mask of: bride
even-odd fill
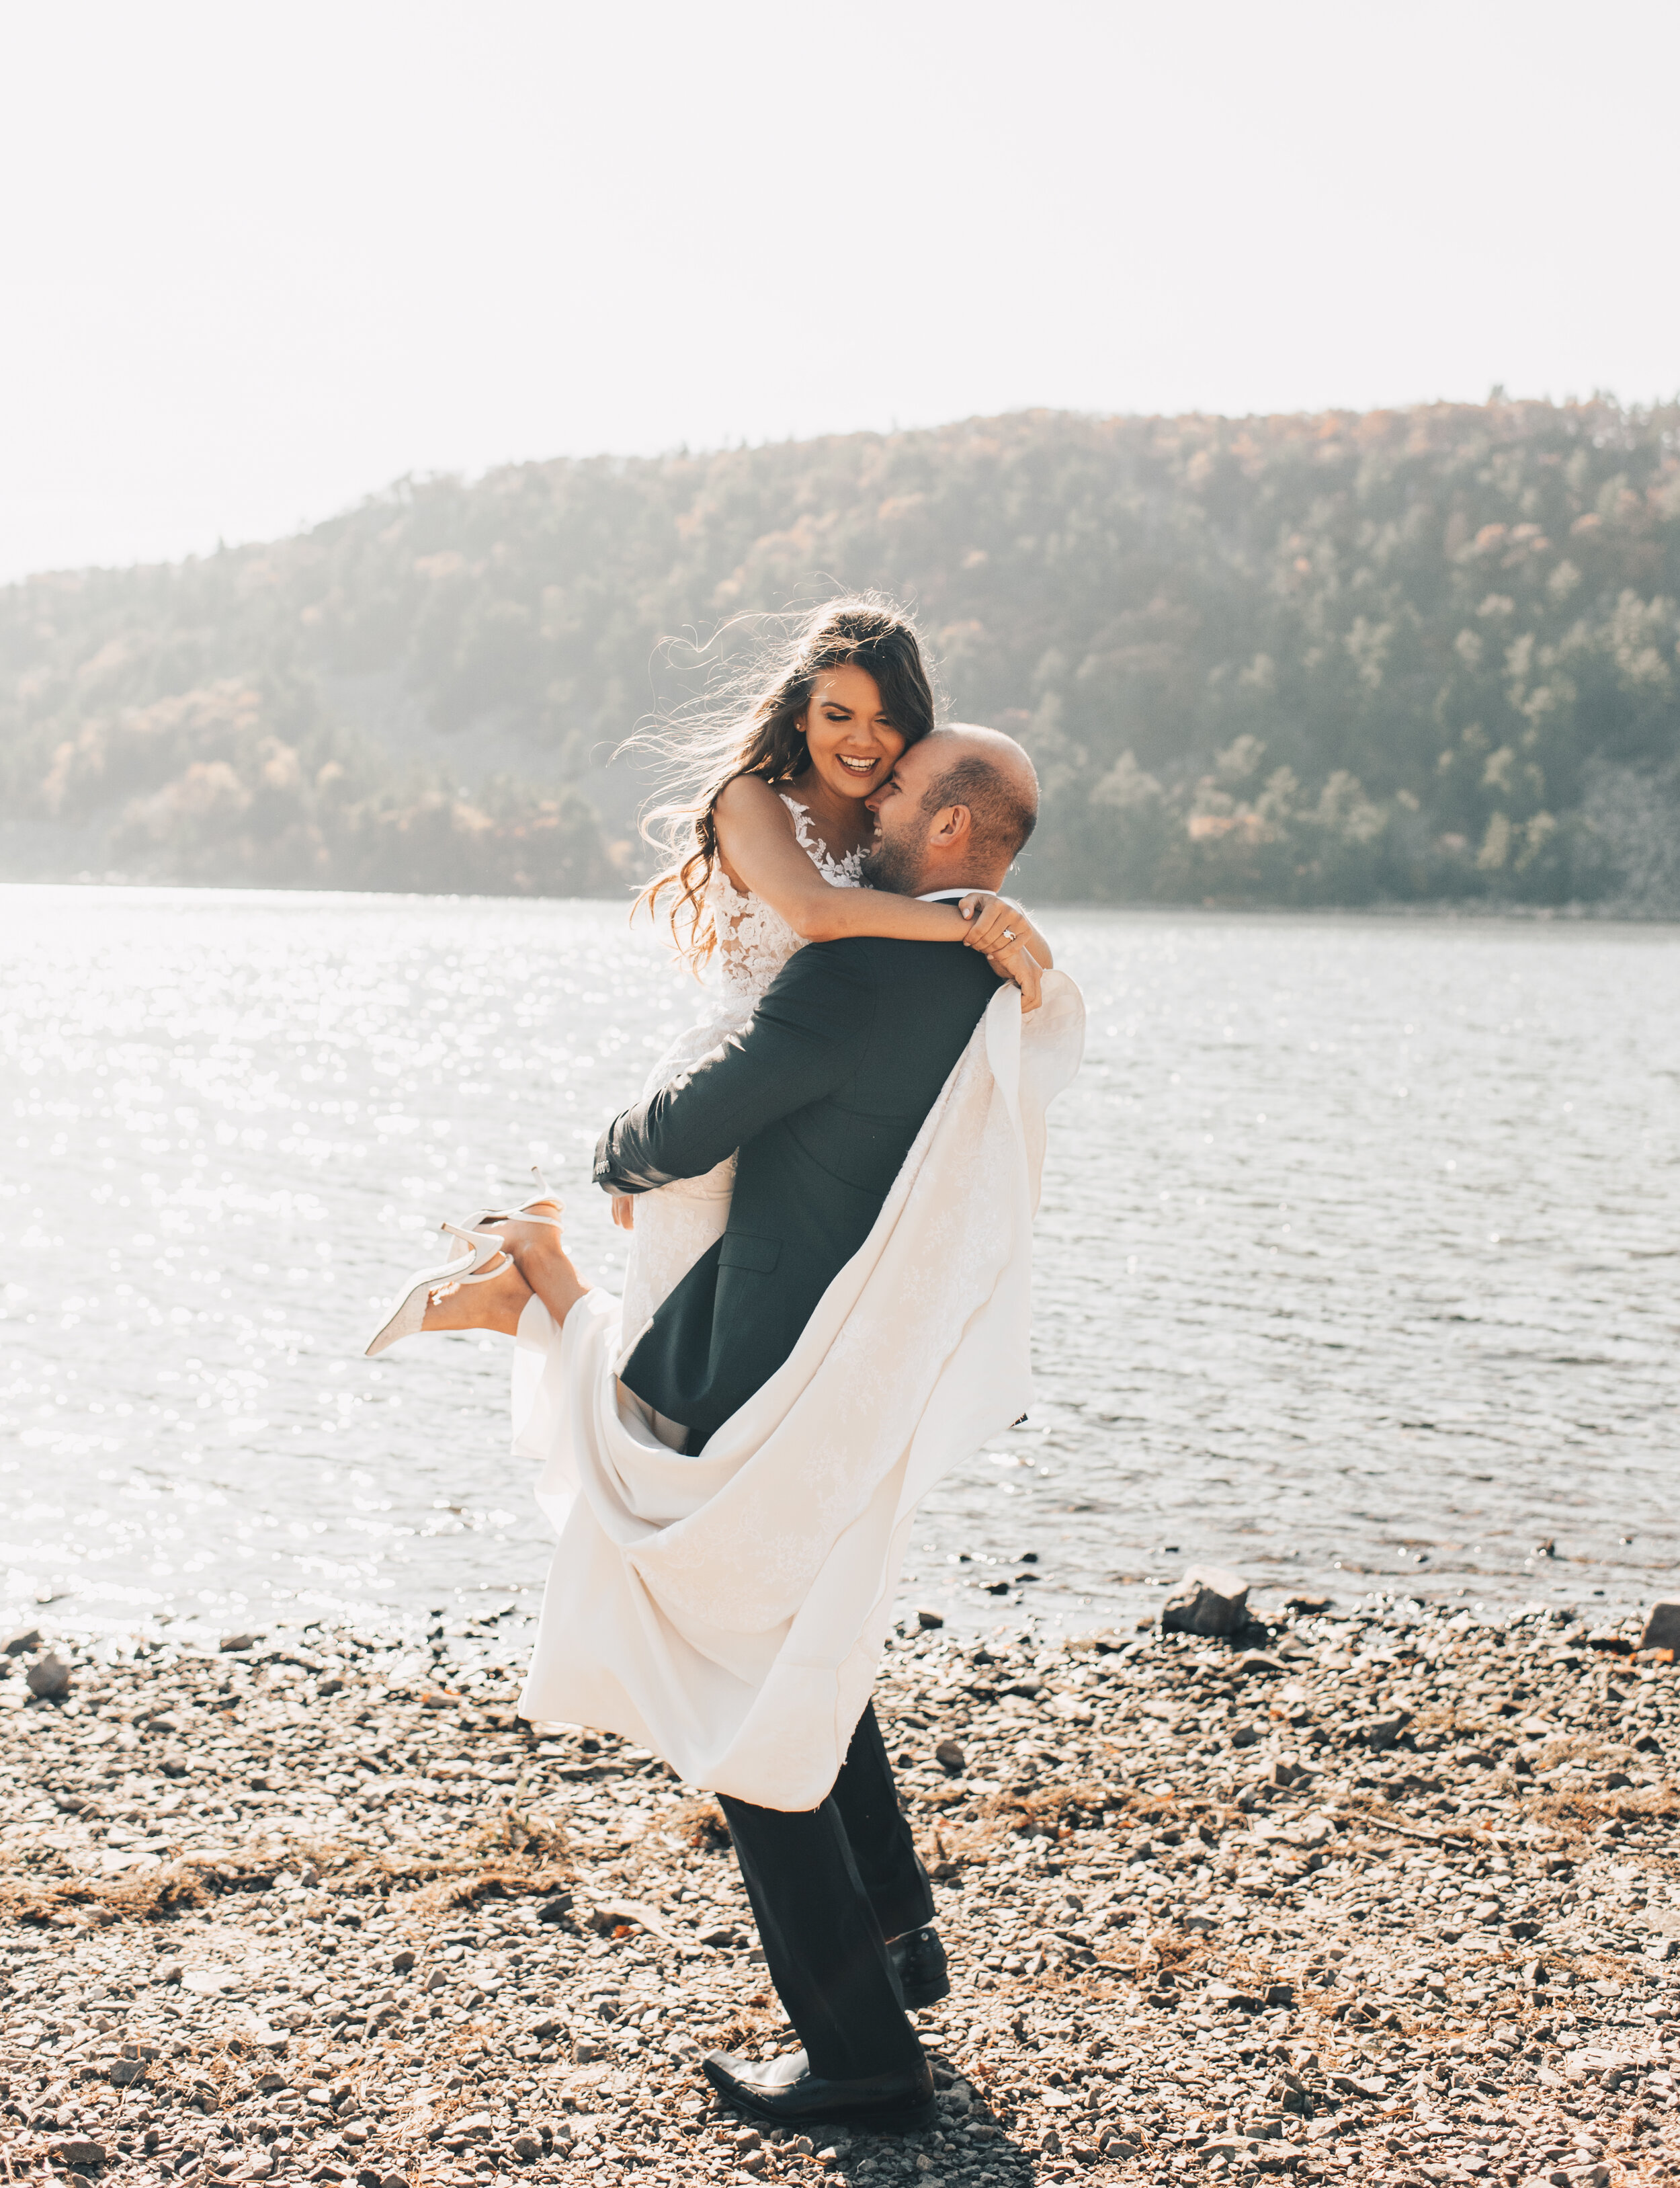
[[[902,612],[872,596],[831,601],[811,613],[736,701],[688,736],[664,739],[685,777],[680,792],[651,815],[644,832],[671,860],[637,901],[655,913],[667,897],[673,939],[694,971],[713,970],[705,1010],[656,1063],[641,1092],[646,1099],[740,1030],[783,964],[805,944],[860,935],[957,944],[984,953],[996,972],[1020,986],[1023,1008],[1034,1007],[1052,952],[1018,904],[981,891],[934,903],[866,887],[867,856],[876,830],[866,800],[886,784],[900,755],[934,728],[933,694],[914,627]],[[558,1243],[561,1209],[538,1175],[538,1196],[518,1209],[481,1211],[463,1226],[443,1225],[461,1249],[450,1262],[414,1277],[366,1349],[370,1356],[409,1334],[480,1328],[515,1334],[533,1293],[558,1323],[586,1289]],[[619,1358],[626,1357],[659,1305],[727,1226],[734,1157],[707,1176],[612,1200],[613,1220],[634,1233],[624,1283]]]

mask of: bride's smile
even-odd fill
[[[888,717],[877,680],[857,663],[843,663],[818,674],[803,719],[809,763],[793,785],[818,817],[865,839],[869,832],[868,815],[858,813],[858,802],[882,785],[906,747],[906,736]],[[843,841],[837,849],[854,848]]]

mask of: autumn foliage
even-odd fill
[[[557,893],[615,890],[639,868],[631,818],[641,785],[612,752],[647,711],[692,689],[692,673],[663,640],[851,585],[881,586],[915,606],[956,716],[1010,727],[1034,751],[1046,795],[1023,881],[1040,899],[1322,904],[1451,899],[1680,911],[1680,411],[1497,402],[1356,415],[1146,419],[1029,414],[892,436],[860,435],[693,456],[526,464],[479,480],[411,482],[297,538],[161,567],[48,575],[0,591],[0,871],[292,885]]]

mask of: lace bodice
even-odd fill
[[[730,1005],[752,1007],[802,944],[802,938],[773,906],[761,898],[736,889],[719,866],[714,868],[705,895],[717,939],[716,963],[721,984]],[[859,887],[864,852],[860,849],[836,858],[813,831],[808,808],[784,792],[781,795],[793,820],[796,838],[826,882],[835,887]]]

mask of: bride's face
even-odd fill
[[[905,739],[887,719],[876,680],[864,669],[850,663],[819,674],[803,721],[811,765],[822,783],[839,798],[859,801],[882,787],[905,748]]]

